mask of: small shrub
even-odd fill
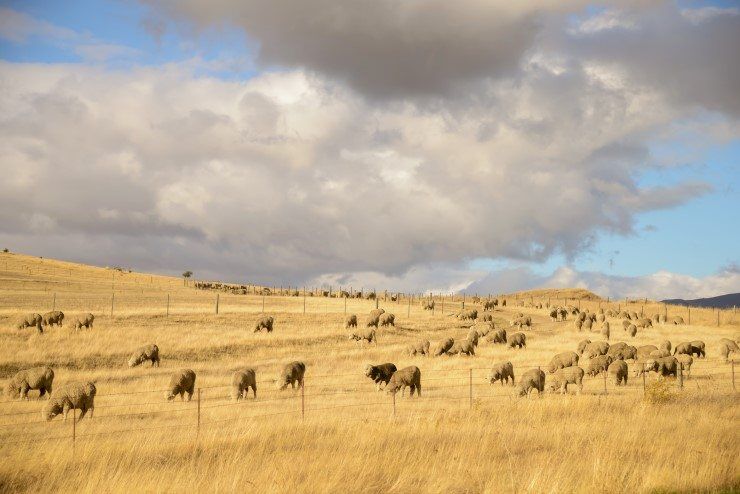
[[[645,391],[645,399],[648,403],[658,405],[668,403],[674,400],[676,396],[672,382],[667,379],[659,378],[658,379],[647,384]]]

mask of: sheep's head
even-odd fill
[[[168,401],[172,401],[175,397],[177,393],[176,394],[175,390],[170,390],[165,393],[165,397]]]
[[[20,396],[20,388],[16,383],[11,381],[6,386],[6,395],[12,398],[16,398]]]
[[[372,375],[373,371],[373,367],[371,364],[367,364],[365,368],[365,375],[369,377]]]
[[[385,389],[387,394],[396,394],[397,392],[401,387],[401,383],[393,380],[392,380],[387,384]]]
[[[136,366],[140,364],[141,362],[141,356],[132,356],[128,361],[128,366],[131,368]]]
[[[47,403],[42,412],[42,416],[46,421],[50,421],[56,416],[63,412],[63,408],[61,405],[51,402],[47,402]]]

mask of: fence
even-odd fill
[[[258,397],[235,402],[228,397],[230,386],[207,386],[198,388],[190,402],[168,402],[163,400],[164,389],[115,393],[97,395],[95,409],[89,413],[91,419],[77,424],[77,412],[72,410],[73,420],[65,421],[57,419],[49,423],[39,417],[44,401],[0,401],[0,446],[62,440],[77,441],[101,437],[143,433],[158,430],[195,429],[196,439],[202,429],[246,424],[255,419],[282,416],[299,420],[325,417],[330,410],[332,419],[341,422],[356,420],[378,420],[448,410],[450,405],[457,410],[470,409],[489,401],[504,403],[514,400],[511,386],[500,384],[489,385],[487,381],[490,368],[470,367],[422,371],[422,396],[411,399],[377,393],[369,379],[361,378],[357,374],[307,375],[304,387],[294,391],[264,391],[265,385],[273,385],[274,381],[258,381]],[[735,362],[719,363],[696,361],[691,371],[666,380],[675,388],[689,391],[695,388],[715,392],[735,392]],[[627,385],[617,386],[606,373],[584,379],[584,392],[601,396],[640,396],[645,393],[649,382],[659,379],[652,372],[635,377],[634,372],[641,364],[630,364],[630,373]],[[518,378],[527,370],[539,367],[521,367],[514,370]],[[342,412],[350,412],[351,416],[343,416]]]

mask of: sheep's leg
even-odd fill
[[[22,401],[23,399],[28,400],[28,391],[30,390],[30,386],[26,383],[24,383],[21,387],[21,394],[20,394]]]
[[[42,386],[39,390],[39,395],[38,399],[40,400],[46,393],[46,389],[43,387]]]
[[[63,408],[64,421],[68,420],[67,419],[67,416],[70,409],[70,408],[69,404],[65,404]]]
[[[84,406],[83,406],[80,408],[81,412],[77,420],[80,421],[85,415],[87,411],[87,408]]]

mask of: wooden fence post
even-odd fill
[[[305,387],[304,389],[305,383],[305,379],[304,381],[301,385],[301,416],[303,421],[305,418],[305,391],[304,393]]]
[[[303,290],[303,314],[306,314],[306,288],[304,285]],[[264,298],[263,300],[263,313],[264,311]]]
[[[605,369],[603,373],[604,377],[604,393],[607,394],[608,394],[607,387],[607,375],[608,373],[606,369]]]
[[[735,383],[735,377],[734,362],[734,358],[731,362],[731,368],[732,380],[733,390],[736,390]]]
[[[343,297],[345,296],[341,297],[344,299],[344,313],[346,316],[347,310],[347,297]]]
[[[197,430],[196,434],[199,435],[201,418],[201,389],[199,386],[197,396]]]
[[[643,390],[645,396],[646,388],[646,378],[645,369],[645,365],[643,362],[642,367]]]
[[[265,311],[265,292],[263,288],[262,297],[262,313],[266,312]]]
[[[215,314],[218,315],[219,311],[219,294],[217,294],[215,304]]]
[[[112,294],[111,301],[110,315],[111,319],[113,317],[114,305],[114,291]]]
[[[411,301],[411,299],[413,297],[410,297],[408,298],[408,302],[407,317],[411,318],[410,317]],[[395,404],[394,405],[394,410],[395,408]],[[395,401],[393,402],[395,403]]]
[[[393,414],[393,417],[396,417],[396,393],[392,393]]]
[[[691,322],[691,315],[690,308],[691,307],[687,306],[688,314],[688,323],[690,326]]]
[[[166,309],[166,315],[168,318],[169,314],[170,299],[170,295],[168,292],[167,296]]]
[[[683,364],[680,362],[679,361],[678,376],[679,389],[683,389]]]

